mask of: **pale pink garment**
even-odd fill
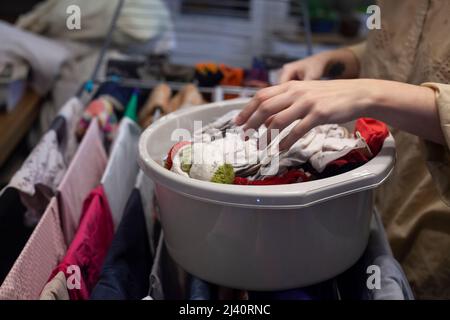
[[[58,205],[56,197],[53,197],[39,222],[0,288],[0,300],[10,299],[13,300],[20,300],[39,299],[41,291],[47,282],[52,271],[64,257],[66,251],[66,247],[61,227]]]
[[[96,117],[91,122],[87,131],[61,183],[58,188],[58,194],[63,230],[67,246],[71,243],[80,220],[83,202],[91,190],[99,184],[107,163],[107,156],[102,141],[102,137]]]

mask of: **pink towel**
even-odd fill
[[[58,188],[60,209],[63,228],[66,244],[70,244],[78,227],[82,210],[82,205],[89,192],[98,185],[106,166],[107,160],[107,156],[103,146],[102,138],[96,118],[91,123],[61,183]]]
[[[52,273],[51,279],[60,271],[65,272],[67,281],[73,283],[72,287],[68,285],[68,291],[71,300],[84,300],[88,299],[91,291],[98,281],[103,263],[113,238],[114,234],[114,225],[109,205],[102,186],[100,185],[91,192],[84,202],[80,225],[70,246],[64,259]],[[79,270],[78,278],[77,275],[75,270]],[[78,279],[73,281],[70,279]]]
[[[62,259],[66,251],[66,247],[61,227],[58,209],[57,199],[53,197],[39,222],[12,268],[0,288],[0,300],[7,299],[16,299],[20,300],[29,299],[39,299],[40,292],[45,285],[52,271]]]

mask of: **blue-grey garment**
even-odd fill
[[[194,276],[191,276],[190,281],[190,295],[189,300],[211,300],[211,285],[208,283]]]
[[[336,298],[335,290],[333,280],[328,280],[315,285],[312,285],[307,287],[287,290],[277,291],[260,292],[250,291],[248,292],[249,300],[320,300],[335,300]]]
[[[120,83],[112,81],[107,81],[102,84],[98,89],[93,98],[94,99],[102,96],[105,97],[111,101],[115,107],[116,111],[123,112],[127,103],[130,99],[133,91],[133,88],[121,86]]]
[[[374,265],[380,266],[381,279],[380,284],[380,289],[375,289],[369,290],[369,297],[373,300],[413,300],[414,298],[408,283],[401,267],[397,261],[389,255],[378,256],[374,261]]]
[[[140,192],[134,188],[126,205],[121,223],[120,223],[110,248],[100,276],[100,280],[95,287],[91,295],[90,299],[97,300],[138,300],[143,298],[149,292],[149,286],[148,277],[151,271],[153,261],[150,249],[146,225]]]
[[[378,213],[375,211],[373,216],[368,244],[363,256],[349,269],[338,277],[338,284],[339,290],[343,299],[362,300],[413,300],[414,298],[412,291],[405,275],[401,267],[393,256]],[[369,287],[367,281],[371,282],[369,277],[375,274],[371,266],[375,266],[379,270],[380,280],[380,288]]]

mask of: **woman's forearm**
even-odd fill
[[[443,134],[437,109],[435,93],[433,89],[426,87],[401,83],[399,82],[379,80],[372,80],[377,82],[373,87],[373,91],[372,101],[366,110],[365,115],[378,119],[385,122],[391,126],[418,136],[426,140],[432,141],[441,144],[446,144]]]
[[[431,88],[390,81],[374,79],[355,79],[349,80],[314,81],[291,81],[275,86],[261,89],[240,113],[235,120],[238,125],[245,125],[244,129],[258,129],[263,122],[269,130],[275,129],[282,130],[297,119],[302,119],[280,145],[280,149],[287,149],[314,127],[322,124],[333,123],[343,123],[354,120],[360,117],[370,117],[378,119],[396,128],[413,134],[427,140],[441,144],[445,144],[438,111],[435,92]]]

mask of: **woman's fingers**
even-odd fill
[[[282,150],[287,150],[296,142],[301,138],[308,132],[319,124],[317,118],[310,114],[309,113],[306,117],[299,121],[299,122],[291,131],[280,143],[279,150],[284,151]]]
[[[290,80],[302,80],[304,75],[304,72],[302,68],[296,64],[288,64],[284,66],[283,66],[280,77],[279,78],[279,83],[284,83]]]
[[[295,101],[292,105],[273,116],[271,121],[267,129],[276,129],[280,131],[287,127],[294,121],[298,119],[304,118],[308,113],[312,106],[312,102],[305,97],[301,97],[298,101]]]
[[[323,75],[323,70],[317,67],[313,68],[310,68],[306,70],[304,76],[302,80],[306,81],[315,80],[319,80]]]
[[[324,74],[325,69],[327,64],[327,60],[324,60],[320,55],[316,55],[305,59],[290,63],[284,65],[281,71],[279,79],[279,83],[284,83],[290,80],[301,80],[305,81],[314,80],[319,80]]]
[[[270,122],[266,124],[267,130],[262,138],[267,140],[267,143],[270,143],[281,131],[287,127],[293,122],[298,119],[304,118],[308,113],[311,107],[311,103],[306,99],[300,98],[300,100],[291,105],[280,112],[274,115],[270,118]]]
[[[286,91],[287,89],[286,85],[278,85],[270,87],[259,90],[242,111],[238,115],[235,119],[235,123],[238,125],[241,125],[248,121],[250,117],[258,108],[263,102],[269,99]]]
[[[288,107],[292,104],[293,100],[291,93],[286,92],[275,96],[261,103],[256,110],[250,117],[247,121],[244,127],[244,130],[251,129],[256,129],[260,127],[267,119]]]
[[[269,127],[275,116],[276,115],[273,115],[269,117],[264,123],[265,126],[268,127]]]

